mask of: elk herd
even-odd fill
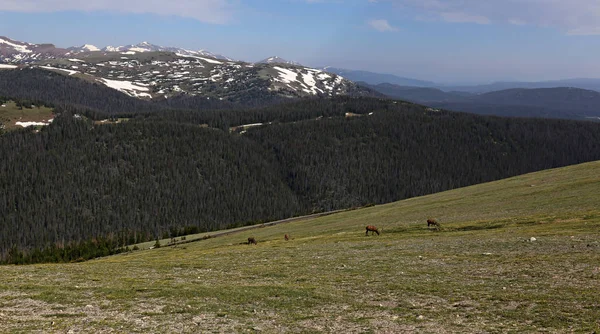
[[[375,234],[380,235],[381,230],[375,226],[373,225],[369,225],[367,226],[366,227],[366,234],[364,235],[368,236],[370,231],[372,236]],[[427,226],[428,228],[432,226],[436,230],[438,230],[442,227],[436,219],[429,218],[428,220],[427,218]],[[254,244],[255,245],[257,244],[257,240],[253,237],[249,237],[248,240],[247,244],[250,245]],[[284,238],[285,241],[289,241],[290,239],[289,235],[285,233]]]

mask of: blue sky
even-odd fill
[[[488,82],[502,80],[541,80],[582,77],[600,77],[600,0],[319,0],[247,0],[99,0],[91,1],[69,0],[0,0],[0,34],[18,40],[36,43],[49,42],[61,47],[88,44],[99,46],[131,44],[146,41],[156,44],[208,50],[241,60],[255,61],[274,55],[311,66],[331,66],[387,73],[441,82]]]

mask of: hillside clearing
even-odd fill
[[[42,106],[40,107],[36,106],[32,108],[19,108],[12,100],[5,103],[0,103],[0,123],[4,125],[7,130],[22,128],[27,125],[35,123],[38,124],[49,124],[54,117],[52,109]]]
[[[184,245],[135,252],[82,263],[21,266],[4,266],[0,272],[0,317],[3,330],[21,332],[267,332],[403,333],[510,332],[589,333],[600,330],[600,214],[597,196],[600,186],[600,161],[545,171],[394,203],[341,213],[306,221],[294,222]],[[383,230],[381,236],[365,237],[365,225],[375,225]],[[441,232],[427,229],[426,218],[435,218],[441,223]],[[243,244],[250,235],[258,239],[258,245]],[[293,239],[287,242],[282,237],[287,233]]]

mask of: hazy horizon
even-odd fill
[[[273,4],[256,1],[205,0],[193,1],[187,0],[171,1],[169,7],[156,0],[132,1],[100,0],[92,3],[64,0],[57,4],[41,0],[0,0],[0,34],[13,39],[34,43],[51,43],[63,47],[91,44],[98,46],[133,44],[145,41],[155,44],[196,50],[203,49],[236,59],[253,62],[275,55],[313,67],[327,66],[389,74],[446,84],[479,84],[503,81],[541,81],[580,78],[600,78],[600,67],[596,63],[600,52],[600,4],[597,0],[547,1],[543,3],[536,0],[508,0],[501,3],[491,0],[358,0],[351,1],[305,0],[284,0]]]

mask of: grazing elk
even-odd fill
[[[372,225],[368,225],[370,226],[366,226],[366,235],[367,237],[369,232],[376,233],[377,233],[378,236],[380,233],[377,227],[376,227]]]
[[[433,226],[437,228],[440,228],[440,224],[434,219],[428,219],[427,221],[427,225],[428,227]]]
[[[285,233],[284,238],[287,242],[289,239],[289,238],[288,234],[286,234]]]
[[[248,245],[254,244],[255,246],[257,243],[257,242],[255,238],[253,237],[249,237],[248,240]]]

